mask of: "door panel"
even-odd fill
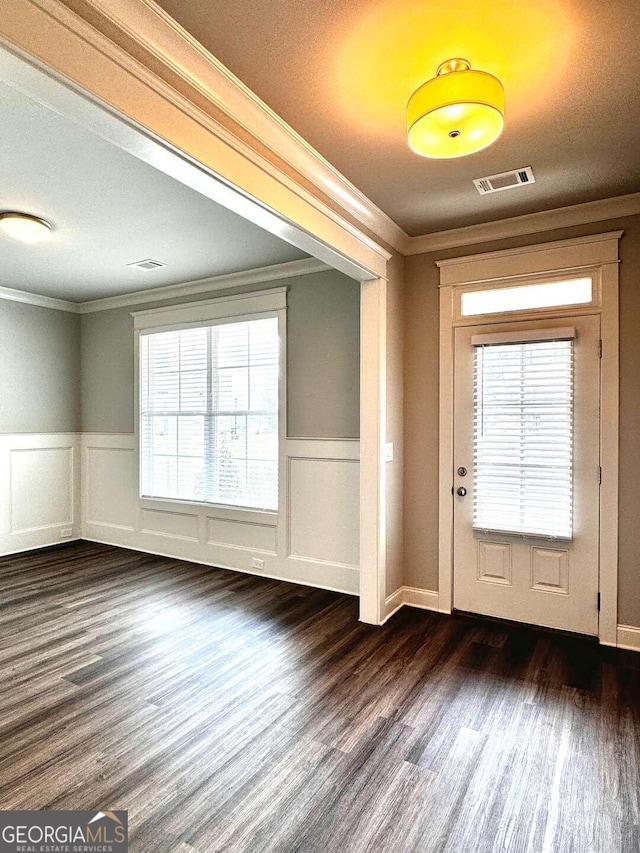
[[[584,316],[567,319],[522,322],[458,328],[455,332],[454,489],[454,608],[461,610],[592,635],[598,634],[599,413],[600,397],[599,317]]]

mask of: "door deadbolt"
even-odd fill
[[[464,466],[460,466],[457,470],[458,475],[463,477],[467,475],[467,470]]]
[[[461,497],[465,497],[467,493],[467,489],[462,486],[457,488],[457,495]]]

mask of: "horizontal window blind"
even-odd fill
[[[573,340],[545,340],[475,346],[474,379],[474,454],[475,476],[473,527],[477,529],[562,538],[572,538],[573,458]]]
[[[142,334],[140,341],[140,410],[141,488],[142,496],[186,500],[275,511],[278,506],[278,440],[279,340],[277,315],[256,319],[243,319],[191,328]]]

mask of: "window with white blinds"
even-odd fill
[[[473,527],[477,529],[547,537],[572,538],[573,446],[573,339],[490,343],[475,346],[474,397],[474,455],[475,475]]]
[[[142,496],[183,500],[275,511],[278,506],[278,453],[279,345],[278,316],[274,316],[239,317],[205,325],[174,330],[149,330],[140,335],[140,451]]]

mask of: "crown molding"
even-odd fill
[[[168,285],[119,295],[80,302],[74,302],[41,295],[26,291],[0,287],[0,299],[11,301],[78,314],[84,314],[113,309],[126,307],[243,286],[253,285],[332,270],[330,266],[314,258],[304,259],[247,270],[174,285]]]
[[[403,254],[410,255],[423,254],[491,241],[522,236],[619,218],[640,213],[640,192],[626,195],[570,206],[474,225],[409,238]]]
[[[196,91],[284,164],[303,177],[357,224],[364,227],[396,251],[402,252],[409,238],[406,232],[324,158],[175,20],[152,0],[82,0],[85,6],[99,14],[154,57],[164,68]],[[235,146],[267,170],[305,194],[301,187],[275,164],[235,137]],[[308,197],[334,217],[341,215],[309,192]]]
[[[0,287],[0,299],[27,304],[43,308],[47,308],[76,314],[80,313],[79,306],[77,303],[37,294],[5,287]]]
[[[288,279],[294,277],[332,270],[330,266],[313,258],[305,259],[222,275],[176,285],[170,285],[87,301],[76,305],[77,313],[84,314],[160,301],[174,298],[201,294],[213,291]]]

